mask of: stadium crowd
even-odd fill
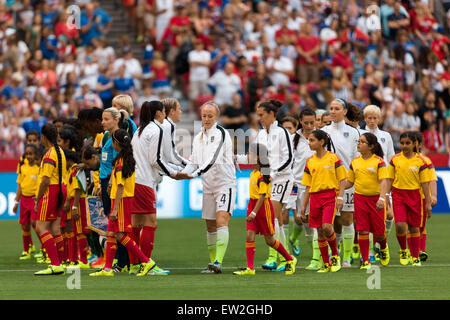
[[[395,150],[399,150],[399,136],[403,131],[420,129],[425,137],[425,153],[445,153],[449,152],[450,104],[449,88],[450,80],[449,47],[450,1],[391,1],[317,0],[261,1],[221,0],[199,1],[116,0],[115,5],[127,9],[131,26],[136,30],[137,38],[121,37],[121,48],[112,48],[107,41],[113,22],[111,12],[106,12],[97,0],[66,1],[4,0],[0,2],[0,90],[0,157],[16,158],[22,155],[26,133],[60,117],[75,118],[81,110],[95,106],[110,108],[113,95],[127,93],[134,99],[134,121],[143,102],[168,97],[179,91],[187,102],[185,114],[198,115],[198,106],[213,98],[220,106],[222,115],[219,121],[227,128],[254,128],[255,103],[260,100],[277,99],[284,103],[279,117],[290,115],[298,118],[302,108],[325,109],[334,98],[345,99],[362,108],[372,103],[382,108],[382,128],[393,134]],[[73,3],[81,7],[80,26],[66,24],[70,17],[66,9]],[[136,42],[141,44],[142,55],[134,58],[131,46]]]

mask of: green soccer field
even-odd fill
[[[186,219],[160,220],[156,235],[153,257],[160,267],[171,269],[170,276],[156,276],[136,277],[124,273],[116,274],[114,278],[92,278],[88,276],[89,270],[81,270],[80,289],[68,289],[67,282],[71,279],[69,274],[57,276],[41,277],[34,276],[33,272],[45,267],[30,260],[21,262],[18,258],[22,250],[20,229],[16,221],[0,221],[0,232],[2,239],[0,250],[0,299],[171,299],[175,300],[210,299],[361,299],[450,299],[450,246],[448,234],[450,215],[434,215],[428,225],[428,248],[429,258],[422,267],[400,266],[398,252],[399,248],[394,231],[390,233],[391,264],[387,267],[379,267],[379,273],[367,273],[356,266],[349,269],[343,269],[337,273],[318,274],[304,269],[311,257],[311,249],[306,247],[304,235],[301,235],[302,252],[295,276],[286,276],[282,273],[264,271],[259,267],[265,260],[268,250],[262,237],[257,237],[255,263],[258,272],[252,277],[240,277],[232,275],[232,271],[246,265],[245,248],[245,220],[241,218],[232,218],[230,226],[230,242],[224,262],[224,273],[219,275],[211,274],[204,275],[199,273],[209,262],[205,239],[206,235],[204,223],[201,219]],[[379,278],[379,289],[376,288],[375,276]],[[35,244],[37,239],[34,235]]]

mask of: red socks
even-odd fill
[[[67,256],[64,245],[64,239],[61,234],[59,234],[54,236],[54,239],[58,254],[60,262],[65,261],[67,260]]]
[[[427,235],[426,230],[424,227],[421,231],[420,242],[420,251],[426,251],[426,247]]]
[[[411,255],[414,258],[419,258],[420,237],[420,232],[415,232],[417,233],[411,233],[410,241],[411,245],[410,249]]]
[[[113,262],[117,249],[117,242],[115,237],[113,237],[107,236],[106,245],[105,262],[104,269],[112,269],[112,266]]]
[[[58,266],[60,265],[60,261],[54,238],[53,237],[48,231],[40,236],[40,239],[42,243],[42,245],[45,249],[47,254],[51,261],[51,265]]]
[[[88,263],[87,259],[88,249],[87,247],[88,245],[86,237],[86,235],[82,234],[78,234],[76,238],[77,238],[77,242],[79,250],[80,256],[80,260],[83,264],[87,264]]]
[[[29,249],[30,245],[33,245],[31,234],[31,232],[30,230],[26,230],[23,225],[22,227],[22,231],[23,247],[25,252],[29,252]]]
[[[363,260],[363,262],[368,262],[369,258],[369,246],[370,242],[369,238],[369,234],[368,233],[366,234],[359,234],[359,244],[361,256]]]
[[[66,233],[67,237],[68,249],[68,259],[72,262],[77,262],[78,260],[78,248],[76,238],[74,232],[68,232],[70,233]]]
[[[139,241],[141,230],[141,228],[137,227],[132,227],[132,232],[130,236],[133,241],[139,246]],[[133,254],[130,252],[128,252],[130,263],[131,264],[135,264],[139,263],[139,261],[137,257]]]
[[[407,235],[405,231],[404,233],[398,234],[400,233],[396,233],[396,236],[401,249],[402,250],[408,249],[407,248]]]
[[[318,243],[321,254],[324,264],[328,264],[329,266],[328,246],[328,241],[326,240],[322,240],[318,239]]]
[[[146,226],[142,227],[142,231],[140,239],[140,247],[143,253],[149,258],[151,257],[152,252],[154,245],[154,240],[156,227]]]
[[[255,246],[255,241],[246,241],[246,251],[247,263],[247,267],[252,270],[254,270],[254,258],[256,249]]]
[[[331,236],[327,238],[328,245],[330,246],[332,252],[332,256],[338,256],[339,254],[337,250],[337,245],[336,234],[333,232]]]
[[[130,252],[138,258],[141,262],[142,263],[147,263],[149,260],[139,248],[136,244],[128,235],[125,235],[119,240],[121,244],[127,248],[128,252]]]
[[[286,260],[287,261],[292,261],[293,259],[293,257],[289,254],[281,243],[277,240],[276,239],[274,243],[271,247],[274,249],[283,256]]]

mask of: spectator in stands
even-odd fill
[[[274,50],[274,55],[267,60],[265,65],[268,75],[271,80],[273,85],[277,87],[280,86],[288,87],[290,84],[290,78],[295,75],[294,69],[294,65],[290,59],[286,57],[281,55],[281,48],[277,46]]]
[[[225,66],[224,70],[220,70],[216,71],[213,75],[208,81],[208,85],[213,87],[215,92],[214,97],[215,102],[220,106],[227,104],[233,104],[233,100],[232,98],[234,94],[241,90],[241,81],[239,77],[234,73],[234,63],[228,62]]]
[[[384,129],[390,133],[392,137],[395,151],[396,153],[400,152],[400,135],[404,132],[410,129],[408,121],[408,117],[405,111],[405,106],[402,100],[396,100],[394,103],[393,116],[387,118],[384,124]]]
[[[203,41],[198,37],[194,42],[194,51],[189,52],[188,59],[190,68],[189,81],[189,92],[190,110],[194,111],[195,100],[197,99],[199,95],[206,95],[211,93],[207,86],[207,82],[210,76],[209,70],[211,63],[211,56],[210,52],[204,49]]]
[[[222,109],[221,116],[221,122],[226,129],[231,129],[235,130],[240,128],[246,130],[248,121],[245,109],[243,108],[241,95],[239,93],[235,93],[232,98],[233,102],[231,105],[224,105]]]
[[[297,41],[298,65],[298,78],[300,84],[304,84],[310,82],[318,82],[319,78],[318,57],[320,50],[320,39],[316,36],[312,35],[312,28],[309,23],[305,23],[301,25],[301,34]]]

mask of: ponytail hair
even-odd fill
[[[121,158],[123,159],[123,163],[122,174],[123,178],[127,178],[132,176],[135,171],[135,167],[136,163],[133,155],[133,151],[131,143],[131,136],[126,131],[122,129],[117,129],[112,135],[112,140],[118,143],[121,148],[121,150],[113,161],[113,165]]]
[[[320,140],[324,140],[324,143],[323,148],[328,151],[333,151],[334,153],[335,149],[333,143],[330,136],[324,131],[319,129],[315,129],[317,130],[313,130],[312,133],[315,137],[317,139],[320,141]]]
[[[161,113],[164,109],[162,102],[155,100],[151,101],[145,101],[142,105],[140,111],[140,124],[138,130],[138,136],[140,136],[145,128],[150,122],[154,120],[157,111],[161,111]]]
[[[371,148],[372,153],[382,158],[384,157],[384,153],[380,144],[378,141],[377,137],[373,134],[369,132],[365,132],[367,133],[363,133],[362,136],[365,136],[369,146],[373,146],[372,150]]]
[[[48,123],[43,126],[41,130],[41,134],[53,145],[57,154],[58,164],[57,162],[58,177],[59,187],[57,203],[57,209],[60,210],[63,204],[62,179],[63,172],[62,169],[62,161],[61,148],[57,144],[58,131],[53,123]]]
[[[316,114],[311,108],[307,107],[304,107],[300,113],[299,118],[297,129],[298,130],[302,128],[301,122],[304,116],[314,116],[315,119]],[[296,150],[300,139],[300,133],[299,135],[296,131],[293,141],[294,146],[294,150]]]
[[[345,100],[340,98],[337,98],[333,100],[338,102],[342,105],[344,109],[347,109],[346,117],[349,121],[354,122],[361,121],[363,118],[363,114],[360,108],[357,106]]]
[[[260,103],[257,107],[258,108],[262,108],[268,113],[273,112],[275,117],[277,116],[278,112],[282,106],[284,104],[278,100],[271,99],[271,100]]]
[[[419,147],[416,147],[415,152],[419,152],[422,150],[420,150],[420,145],[424,144],[423,143],[423,134],[421,132],[417,131],[412,131],[411,133],[413,134],[415,138],[414,142],[418,142],[417,143],[419,146]]]

